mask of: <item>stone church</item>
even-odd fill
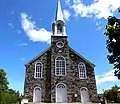
[[[60,0],[58,0],[56,13],[55,20],[52,25],[52,30],[53,34],[51,37],[51,44],[49,48],[45,50],[45,51],[34,58],[25,65],[26,69],[25,77],[24,92],[24,97],[27,98],[29,102],[39,102],[52,103],[57,102],[62,103],[69,102],[67,103],[78,102],[96,102],[98,101],[96,83],[94,69],[95,65],[86,59],[69,46],[68,39],[68,37],[66,33],[66,25],[64,20],[60,2]]]

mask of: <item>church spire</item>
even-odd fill
[[[66,28],[64,19],[62,10],[60,2],[60,0],[58,0],[57,5],[56,15],[55,20],[52,25],[52,29],[53,35],[58,36],[66,36]]]
[[[64,19],[62,10],[60,0],[58,0],[57,3],[57,7],[56,14],[55,21],[60,20],[64,22]]]
[[[55,20],[52,25],[52,29],[53,35],[58,36],[66,36],[66,28],[64,19],[62,9],[61,7],[60,0],[57,1],[57,6],[56,13]]]

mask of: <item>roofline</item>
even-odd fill
[[[68,46],[70,50],[74,52],[84,60],[89,63],[92,67],[95,67],[95,64],[94,64],[85,58],[73,49],[69,46]],[[44,51],[40,54],[36,56],[36,57],[26,63],[25,66],[29,64],[35,60],[39,57],[41,56],[50,49],[51,49],[51,46],[49,47]]]
[[[85,58],[73,49],[69,46],[68,45],[69,49],[70,49],[74,52],[84,60],[89,63],[92,67],[95,67],[95,64],[94,64]]]
[[[40,54],[39,54],[34,58],[26,63],[25,66],[29,64],[35,60],[39,57],[41,56],[50,49],[51,49],[51,46],[49,47],[44,51]]]

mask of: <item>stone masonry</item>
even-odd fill
[[[45,52],[40,55],[39,55],[27,64],[25,65],[26,67],[25,85],[24,90],[24,94],[25,98],[29,99],[29,103],[33,101],[33,91],[36,86],[38,86],[40,87],[42,91],[42,95],[41,102],[48,102],[48,103],[52,102],[52,103],[56,102],[56,97],[55,93],[56,89],[55,88],[57,83],[64,83],[67,87],[67,98],[69,103],[74,102],[80,102],[81,100],[80,93],[80,89],[81,87],[85,87],[88,89],[89,95],[91,102],[96,102],[98,101],[97,94],[96,84],[94,70],[94,65],[89,63],[84,59],[77,53],[71,48],[70,48],[68,44],[68,40],[67,36],[62,36],[58,38],[57,36],[52,36],[51,39],[51,47],[46,50]],[[58,56],[64,56],[66,60],[66,70],[67,72],[66,76],[55,76],[55,58]],[[35,63],[39,61],[43,63],[43,78],[41,79],[34,79]],[[86,66],[87,74],[87,79],[80,79],[79,77],[78,66],[79,62],[84,62]],[[61,49],[59,49],[56,45],[56,44],[58,41],[62,41],[64,43],[64,47]],[[76,99],[73,94],[77,94],[78,95]],[[60,50],[62,51],[59,51]]]

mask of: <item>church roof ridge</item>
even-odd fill
[[[95,64],[94,64],[81,55],[72,48],[69,46],[69,49],[75,53],[88,63],[93,67],[95,67]]]
[[[51,50],[51,46],[49,47],[41,53],[39,54],[34,58],[26,63],[25,65],[27,65],[31,63],[38,58],[48,51],[50,48]]]

